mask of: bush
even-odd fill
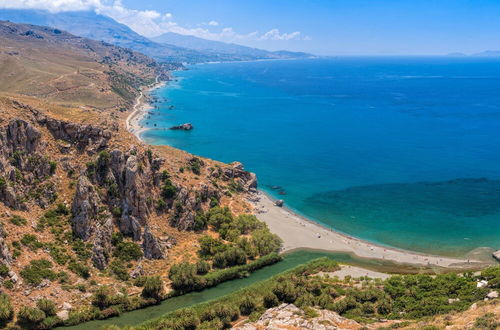
[[[185,262],[171,266],[169,273],[169,277],[172,281],[172,287],[176,290],[185,291],[189,291],[194,290],[198,288],[200,284],[200,277],[196,273],[196,266]]]
[[[9,267],[3,263],[0,263],[0,277],[2,277],[8,275],[9,271]]]
[[[33,251],[35,251],[43,247],[43,243],[39,242],[36,236],[31,234],[26,234],[22,237],[21,242],[22,244],[28,247]]]
[[[210,264],[203,260],[201,260],[196,263],[196,271],[198,275],[203,275],[209,272],[211,268],[210,265]]]
[[[51,262],[45,259],[41,259],[35,260],[30,261],[30,265],[23,268],[20,273],[24,280],[30,284],[37,285],[41,283],[43,279],[53,280],[57,278],[57,274],[51,270],[53,266]]]
[[[23,306],[17,314],[18,322],[22,327],[29,328],[33,328],[38,326],[46,317],[45,313],[41,310],[40,309],[31,307]]]
[[[263,229],[259,229],[252,233],[252,243],[257,249],[260,255],[266,255],[271,253],[276,252],[280,249],[282,242],[280,238],[276,235],[271,233],[267,228]]]
[[[253,297],[246,295],[240,303],[239,306],[240,313],[243,315],[249,315],[256,309],[257,305]]]
[[[147,277],[144,283],[144,286],[142,292],[142,296],[145,298],[152,298],[156,300],[156,301],[160,301],[162,297],[163,289],[163,282],[159,276],[154,276],[156,277]]]
[[[51,300],[47,299],[39,299],[37,303],[37,307],[44,312],[46,316],[52,316],[56,315],[56,307],[55,303]]]
[[[226,247],[224,243],[221,240],[215,239],[207,235],[203,235],[198,241],[200,245],[199,254],[202,257],[208,257],[206,258],[212,257],[218,253],[225,251]]]
[[[15,215],[11,217],[10,222],[15,225],[18,226],[22,226],[27,224],[27,220],[24,218],[17,215]]]
[[[118,232],[114,233],[113,233],[111,237],[111,242],[113,246],[117,246],[119,244],[123,242],[124,238],[122,233]]]
[[[491,267],[486,269],[481,272],[481,277],[487,280],[488,281],[488,285],[492,288],[500,288],[500,266],[495,266],[497,267]]]
[[[129,275],[127,270],[125,266],[121,260],[117,259],[118,260],[114,260],[110,263],[109,268],[111,271],[115,276],[117,278],[120,280],[125,281],[129,279]]]
[[[14,315],[14,310],[11,301],[10,297],[6,294],[4,293],[0,293],[0,326],[3,326],[10,321],[11,321]]]
[[[85,279],[88,279],[90,276],[90,268],[87,266],[85,264],[73,261],[68,265],[68,269],[70,270],[81,277]]]
[[[277,297],[274,293],[270,292],[263,297],[263,304],[265,308],[271,308],[277,306],[279,303],[279,301]]]
[[[143,253],[141,247],[137,244],[133,242],[121,242],[116,245],[116,248],[113,254],[116,257],[126,262],[127,262],[140,259],[143,255]]]
[[[92,304],[102,310],[110,306],[111,304],[111,300],[112,292],[110,287],[106,286],[101,286],[97,288],[92,297]]]
[[[165,199],[171,199],[175,197],[177,193],[177,189],[173,184],[170,179],[165,179],[163,185],[161,188],[161,196]]]

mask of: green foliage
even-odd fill
[[[37,285],[41,283],[43,279],[53,280],[57,278],[57,274],[51,269],[53,266],[51,262],[45,259],[39,259],[37,260],[32,260],[29,265],[23,268],[20,273],[24,280],[30,284]]]
[[[194,174],[199,175],[200,175],[201,171],[201,167],[205,166],[204,165],[204,162],[200,159],[196,157],[193,157],[193,158],[189,160],[189,167]]]
[[[129,275],[127,270],[124,264],[120,259],[115,259],[117,260],[114,260],[110,263],[109,268],[112,273],[116,278],[120,280],[125,281],[129,279]]]
[[[0,277],[2,277],[8,275],[9,269],[9,268],[6,264],[2,263],[0,263]]]
[[[239,308],[241,315],[249,315],[257,308],[257,304],[254,298],[248,295],[245,295],[239,305]]]
[[[500,288],[500,266],[495,266],[497,267],[491,267],[486,269],[481,272],[481,276],[488,281],[488,285],[492,288]]]
[[[49,168],[51,176],[52,175],[55,174],[57,167],[57,162],[53,161],[50,161],[49,163],[50,169]]]
[[[4,326],[7,323],[13,318],[14,314],[14,310],[11,301],[10,297],[6,294],[4,293],[0,293],[0,326]]]
[[[24,245],[28,247],[33,251],[35,251],[43,247],[44,245],[43,243],[39,242],[36,236],[31,234],[24,234],[20,242]]]
[[[84,261],[89,259],[91,255],[91,244],[85,244],[82,240],[77,238],[73,241],[72,246],[73,251],[74,251],[80,260]]]
[[[111,242],[113,246],[117,246],[119,244],[123,242],[124,238],[122,234],[123,233],[117,232],[115,233],[113,233],[111,237]]]
[[[201,257],[208,258],[213,256],[218,253],[224,252],[226,248],[225,243],[218,239],[215,239],[207,235],[203,235],[199,240],[200,248],[198,252]]]
[[[200,286],[201,278],[197,274],[197,270],[195,265],[184,262],[172,266],[169,271],[169,277],[172,281],[172,286],[175,290],[182,291],[190,291],[196,289]]]
[[[500,326],[500,321],[497,320],[494,313],[486,313],[476,319],[474,325],[474,329],[483,330],[495,330],[499,328]]]
[[[177,189],[173,184],[169,177],[168,173],[164,172],[163,171],[162,180],[163,184],[161,188],[161,196],[165,199],[171,199],[175,197],[177,193]]]
[[[116,246],[115,250],[113,254],[116,258],[117,257],[123,261],[127,262],[140,259],[143,255],[143,253],[141,247],[137,244],[133,242],[121,242],[116,245]]]
[[[10,220],[11,223],[17,226],[23,226],[27,224],[27,220],[24,218],[17,215],[15,215],[11,217]]]
[[[163,282],[159,276],[154,276],[156,277],[147,277],[145,280],[142,292],[142,296],[145,298],[152,298],[156,300],[156,301],[160,301],[162,297],[163,291]]]
[[[3,286],[8,289],[12,289],[14,288],[14,284],[12,280],[10,279],[8,279],[3,281]]]
[[[3,191],[7,186],[7,182],[4,177],[0,177],[0,191]]]
[[[45,313],[41,310],[39,308],[35,308],[26,306],[23,306],[17,314],[18,322],[22,327],[27,328],[34,328],[38,326],[46,317]]]
[[[37,303],[37,307],[44,312],[46,316],[52,316],[56,315],[56,311],[57,312],[55,303],[51,300],[47,299],[39,299]]]
[[[110,288],[107,286],[101,286],[97,288],[92,297],[92,304],[102,310],[102,309],[106,308],[110,306],[112,302],[111,301],[112,292]]]
[[[68,268],[70,270],[79,276],[85,279],[87,279],[91,276],[90,271],[90,267],[80,262],[73,261],[69,263]]]
[[[271,233],[267,228],[263,229],[260,229],[253,232],[251,236],[252,242],[255,247],[260,255],[266,255],[273,252],[277,252],[281,246],[282,242],[280,238],[276,235]]]
[[[211,268],[210,264],[207,262],[203,260],[201,260],[196,263],[196,271],[198,275],[203,275],[209,272]]]

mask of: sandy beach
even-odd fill
[[[127,116],[126,121],[126,129],[130,132],[134,134],[139,140],[141,140],[140,136],[142,132],[146,131],[148,128],[142,126],[141,123],[142,120],[149,110],[154,108],[146,100],[147,95],[154,90],[165,86],[166,82],[159,82],[157,78],[156,83],[152,87],[148,88],[144,91],[141,91],[139,96],[137,98],[131,113]]]
[[[394,261],[398,263],[427,266],[434,266],[452,268],[479,268],[484,266],[488,263],[480,260],[454,258],[422,254],[415,252],[381,246],[336,232],[320,225],[296,214],[285,208],[275,206],[271,198],[262,192],[258,192],[257,196],[250,201],[253,204],[256,216],[267,224],[272,232],[280,236],[283,241],[283,252],[302,248],[338,252],[343,252],[352,253],[360,257],[374,259]]]

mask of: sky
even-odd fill
[[[490,50],[500,50],[500,0],[139,0],[0,0],[0,8],[26,8],[46,9],[54,12],[63,11],[94,10],[127,25],[137,32],[148,37],[153,37],[166,32],[173,32],[272,50],[286,50],[304,51],[321,55],[439,55],[456,52],[469,54]]]

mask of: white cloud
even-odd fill
[[[263,34],[256,31],[244,34],[238,33],[231,27],[227,27],[221,28],[218,32],[214,32],[206,28],[199,27],[195,28],[190,28],[182,26],[173,21],[172,13],[163,13],[153,10],[137,10],[124,7],[121,0],[0,0],[0,8],[15,9],[43,9],[55,13],[59,12],[74,11],[95,10],[96,12],[110,17],[121,23],[125,24],[138,33],[150,37],[157,36],[167,32],[173,32],[185,35],[189,35],[212,40],[231,42],[246,41],[261,41],[270,40],[274,41],[307,40],[308,37],[301,38],[301,32],[282,33],[277,29],[273,29]],[[213,20],[202,25],[208,26],[212,28],[220,26],[219,22]]]

